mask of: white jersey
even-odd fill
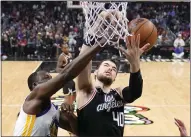
[[[51,105],[44,111],[41,114],[37,115],[32,115],[26,114],[23,110],[23,106],[21,107],[19,116],[16,122],[15,128],[14,131],[14,136],[57,136],[58,129],[59,115],[57,108],[51,102]]]

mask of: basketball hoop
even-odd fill
[[[86,21],[85,24],[85,30],[84,39],[86,43],[92,46],[95,45],[90,42],[93,41],[101,46],[105,46],[107,44],[113,43],[118,44],[120,38],[124,38],[126,36],[130,35],[128,31],[128,20],[126,17],[127,2],[110,2],[106,3],[102,2],[91,2],[83,1],[79,4],[82,6]],[[103,43],[99,42],[100,38],[104,38],[107,40]]]

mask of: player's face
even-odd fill
[[[68,46],[63,46],[62,48],[62,52],[67,53],[65,54],[69,53],[69,49]]]
[[[108,86],[112,84],[116,77],[117,73],[117,66],[115,65],[116,64],[110,61],[104,61],[100,66],[97,72],[97,79],[102,82],[105,84],[103,85],[108,85]]]

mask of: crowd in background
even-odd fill
[[[190,10],[190,5],[187,1],[187,3],[179,2],[164,2],[166,3],[158,2],[133,2],[128,4],[128,12],[127,10],[128,19],[131,20],[135,18],[143,17],[148,19],[152,21],[156,26],[158,31],[158,44],[161,45],[167,45],[172,46],[174,41],[178,35],[178,34],[182,34],[182,37],[184,41],[188,44],[189,44],[190,30],[190,15],[189,8]]]
[[[50,2],[46,1],[28,2],[19,2],[3,1],[1,8],[2,12],[1,13],[1,55],[5,55],[9,57],[20,58],[32,58],[36,57],[40,59],[46,58],[47,59],[56,59],[60,51],[60,47],[62,43],[68,44],[71,52],[73,53],[74,57],[78,56],[81,46],[83,42],[84,18],[82,9],[71,9],[67,8],[67,1]],[[173,41],[177,38],[178,34],[181,34],[184,41],[185,41],[185,45],[189,45],[190,39],[190,13],[189,11],[190,7],[189,3],[174,2],[169,3],[153,2],[128,2],[127,17],[130,21],[136,18],[147,18],[153,22],[157,26],[158,32],[158,38],[156,46],[164,45],[169,46],[173,46]]]
[[[67,9],[67,2],[62,1],[58,2],[50,2],[41,1],[37,2],[2,2],[2,18],[1,22],[2,26],[1,25],[2,31],[2,39],[1,43],[2,49],[3,54],[7,54],[9,56],[26,57],[30,58],[35,55],[39,55],[40,58],[44,57],[45,58],[55,58],[56,54],[62,43],[67,43],[72,51],[78,51],[77,45],[81,45],[83,38],[83,15],[81,9],[74,9],[76,10]]]

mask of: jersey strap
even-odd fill
[[[84,108],[86,106],[92,101],[95,96],[97,91],[96,90],[95,88],[91,96],[85,104],[79,108],[78,109],[80,110]]]

